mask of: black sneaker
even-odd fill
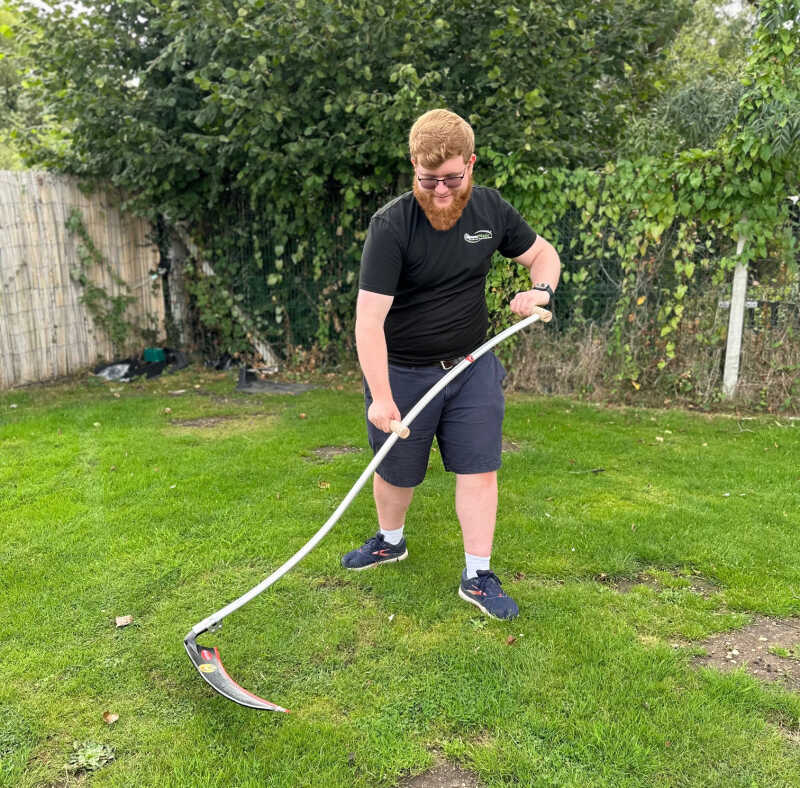
[[[370,538],[361,547],[349,552],[342,557],[341,563],[344,568],[354,570],[362,570],[382,564],[403,561],[408,555],[404,537],[398,545],[390,545],[379,531],[375,536]]]
[[[461,598],[475,605],[484,613],[491,617],[498,619],[510,619],[516,617],[519,613],[519,609],[515,601],[503,592],[500,581],[494,573],[488,570],[478,570],[476,578],[466,578],[466,568],[462,573],[459,594]]]

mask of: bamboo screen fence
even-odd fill
[[[158,250],[149,238],[150,226],[146,221],[120,213],[118,197],[112,191],[86,194],[79,189],[76,180],[44,171],[0,171],[0,389],[52,379],[77,372],[104,360],[111,361],[115,351],[108,336],[94,324],[86,305],[82,303],[83,287],[70,276],[79,265],[78,247],[81,241],[65,227],[72,210],[77,209],[90,238],[116,275],[95,264],[85,273],[110,296],[122,295],[126,289],[113,280],[121,280],[134,300],[126,309],[124,322],[153,330],[158,338],[164,335],[164,304],[160,277],[151,277],[159,263]],[[141,353],[141,337],[131,337],[131,346],[116,351]]]

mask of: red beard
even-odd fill
[[[456,191],[450,204],[445,207],[438,207],[435,203],[434,190],[425,190],[420,187],[418,181],[414,177],[413,186],[413,191],[418,203],[423,210],[430,223],[435,230],[444,231],[451,229],[457,222],[471,197],[472,187],[471,176],[467,186],[461,190]]]

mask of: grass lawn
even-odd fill
[[[508,398],[499,516],[493,567],[523,611],[514,622],[487,621],[456,595],[464,553],[452,501],[453,482],[436,455],[407,521],[409,560],[358,574],[340,569],[339,557],[376,530],[371,495],[365,489],[318,548],[276,585],[226,620],[223,630],[200,639],[218,646],[232,676],[249,689],[292,710],[290,716],[243,709],[215,695],[190,665],[181,641],[191,626],[258,583],[300,548],[328,518],[369,461],[356,378],[324,378],[319,388],[296,396],[236,393],[234,374],[192,369],[149,381],[124,384],[90,380],[0,393],[0,785],[297,786],[392,786],[446,758],[487,786],[800,786],[800,695],[737,670],[725,673],[691,664],[706,636],[745,626],[753,615],[800,616],[800,421],[598,407],[560,399]],[[695,594],[687,578],[704,577],[712,592]],[[115,616],[132,615],[134,623],[118,629]]]

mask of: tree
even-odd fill
[[[25,149],[19,136],[35,132],[40,140],[53,150],[62,150],[66,142],[63,131],[45,112],[42,98],[29,88],[29,79],[32,67],[25,41],[40,36],[41,32],[34,17],[24,15],[20,6],[9,0],[5,0],[0,10],[0,169],[20,169],[24,167],[23,153]]]
[[[12,8],[4,5],[0,10],[0,169],[18,169],[22,167],[22,159],[11,138],[11,133],[17,124],[18,108],[21,81],[13,55],[15,54],[14,37],[12,25],[18,21],[18,16]]]
[[[627,133],[621,143],[618,153],[619,158],[634,158],[648,155],[671,154],[684,149],[712,147],[726,127],[733,121],[743,91],[740,76],[746,62],[755,17],[749,9],[730,10],[730,4],[716,0],[700,0],[694,4],[692,18],[680,31],[668,49],[657,85],[658,95],[646,113],[630,116]]]
[[[482,0],[388,0],[384,6],[371,0],[177,0],[92,0],[81,15],[61,6],[37,17],[45,36],[30,42],[43,98],[72,130],[74,148],[68,156],[55,156],[40,145],[32,158],[86,175],[110,178],[149,197],[150,204],[181,203],[181,214],[190,215],[196,203],[212,204],[220,192],[234,184],[255,192],[391,188],[404,155],[406,130],[419,111],[446,104],[475,122],[482,147],[503,152],[522,150],[530,166],[601,164],[613,151],[623,127],[626,108],[640,106],[652,97],[657,62],[688,11],[685,0],[531,2],[526,8]]]
[[[522,167],[599,165],[614,153],[628,113],[650,102],[665,48],[687,15],[689,0],[563,0],[559,4],[533,0],[525,6],[477,0],[87,0],[80,14],[61,6],[28,17],[45,32],[25,40],[36,68],[38,96],[71,132],[71,146],[58,150],[34,133],[28,136],[30,161],[123,186],[141,210],[187,224],[214,258],[214,269],[270,332],[288,313],[292,285],[303,293],[302,309],[282,326],[315,317],[316,323],[285,342],[327,342],[329,336],[343,336],[338,316],[350,313],[364,218],[387,196],[409,185],[406,133],[419,113],[436,106],[447,106],[472,120],[478,136],[478,179],[493,184],[496,160],[513,154]],[[196,297],[208,324],[226,333],[231,307],[200,280]]]

